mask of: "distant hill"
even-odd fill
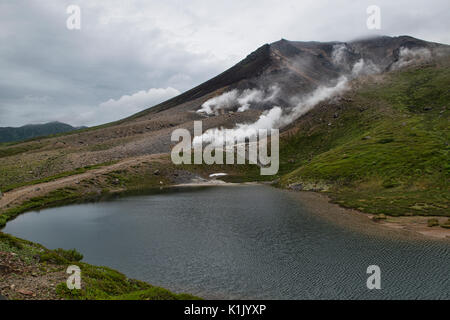
[[[72,131],[84,128],[86,127],[74,127],[68,124],[63,123],[59,122],[50,122],[43,124],[32,124],[19,127],[0,127],[0,143],[5,142],[21,141],[36,137],[44,136]]]

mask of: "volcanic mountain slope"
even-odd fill
[[[383,83],[399,72],[397,68],[417,68],[423,72],[411,83],[404,79],[404,86],[398,87],[399,95],[391,94],[391,100],[383,102],[383,108],[373,108],[370,113],[377,111],[387,115],[395,111],[387,105],[398,104],[398,99],[408,96],[410,100],[402,102],[402,112],[415,113],[413,105],[427,106],[412,99],[416,91],[430,90],[433,94],[440,95],[448,86],[447,78],[441,73],[448,69],[448,46],[437,44],[403,36],[399,37],[381,37],[344,43],[297,42],[284,40],[262,46],[239,63],[216,77],[174,98],[120,121],[70,134],[44,139],[38,139],[18,144],[11,144],[0,147],[2,162],[0,169],[0,190],[58,175],[79,172],[78,168],[106,165],[112,161],[121,161],[133,157],[170,152],[171,146],[170,135],[175,128],[192,129],[194,119],[203,121],[203,130],[222,126],[231,128],[240,123],[251,123],[258,119],[263,111],[277,105],[286,110],[292,108],[294,104],[292,97],[300,97],[322,86],[333,86],[340,76],[351,74],[355,66],[362,60],[378,72],[377,76],[354,79],[352,86],[364,92],[365,82]],[[373,119],[358,111],[358,116],[351,122],[339,125],[340,119],[344,119],[345,107],[353,112],[360,109],[367,110],[367,105],[355,105],[352,89],[339,99],[326,100],[317,107],[284,129],[284,135],[301,141],[282,143],[282,165],[280,174],[286,174],[305,165],[305,161],[312,161],[315,157],[355,138],[360,140],[365,131],[350,130],[354,125],[372,123]],[[218,112],[209,116],[197,112],[205,102],[224,93],[234,90],[257,89],[266,91],[275,84],[280,92],[270,100],[255,104],[243,112]],[[282,180],[286,186],[298,184],[299,179],[294,175]],[[320,134],[310,135],[314,130],[303,125],[319,121],[322,126],[310,125],[320,129]],[[379,114],[373,113],[377,123],[386,123],[386,118]],[[437,99],[443,106],[448,102],[446,97]],[[324,184],[330,177],[316,176]],[[433,83],[436,77],[444,77],[441,83]],[[414,60],[413,66],[409,66],[406,56]],[[447,115],[432,113],[441,119]],[[368,104],[369,100],[357,100],[361,103]],[[405,85],[409,91],[405,92]],[[308,176],[302,172],[301,176]]]

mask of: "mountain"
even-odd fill
[[[50,122],[43,124],[31,124],[19,127],[0,127],[0,143],[26,140],[32,138],[39,137],[61,133],[64,133],[84,128],[86,127],[74,127],[70,125],[64,123],[58,122]]]
[[[219,75],[180,95],[151,108],[130,117],[124,120],[144,117],[148,114],[153,114],[192,101],[206,97],[213,93],[221,90],[242,89],[265,86],[277,82],[283,89],[285,94],[295,94],[308,92],[320,85],[336,77],[361,58],[372,61],[384,71],[388,71],[392,65],[400,60],[400,48],[415,49],[419,48],[449,50],[448,46],[416,39],[408,36],[392,37],[384,36],[347,42],[311,42],[289,41],[284,39],[270,44],[266,44],[259,48],[237,64]],[[349,59],[342,65],[338,66],[333,63],[333,49],[341,45],[348,53]]]
[[[398,215],[448,215],[448,166],[450,61],[449,46],[425,41],[406,36],[394,37],[378,37],[347,42],[305,42],[282,40],[262,46],[225,72],[178,96],[122,120],[89,129],[8,146],[0,146],[0,190],[10,190],[18,186],[51,180],[104,167],[101,174],[91,176],[86,183],[70,187],[77,189],[77,193],[67,192],[73,198],[85,193],[94,194],[122,188],[127,189],[174,182],[176,170],[190,171],[205,175],[216,172],[229,172],[228,180],[239,181],[270,179],[279,181],[279,186],[293,189],[325,191],[336,202],[365,212]],[[239,124],[253,124],[266,112],[276,106],[282,109],[284,118],[280,125],[280,171],[276,176],[262,177],[254,166],[192,166],[174,167],[167,155],[174,144],[171,140],[171,133],[178,128],[193,129],[193,120],[202,120],[203,130],[210,128],[232,128]],[[166,160],[152,160],[155,154],[165,154]],[[213,112],[198,113],[200,109],[208,111],[208,105]]]

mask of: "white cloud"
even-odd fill
[[[105,111],[118,110],[122,110],[127,109],[128,111],[137,112],[161,102],[180,94],[178,90],[171,87],[166,88],[152,88],[147,91],[142,90],[131,95],[125,95],[116,100],[110,98],[108,101],[104,102],[99,105],[102,108],[106,108]]]
[[[143,90],[130,95],[124,95],[117,100],[113,99],[100,103],[98,107],[81,115],[82,118],[88,123],[94,121],[99,118],[108,122],[118,120],[136,113],[158,104],[180,94],[180,93],[177,89],[170,87],[165,88],[152,88],[147,91]]]

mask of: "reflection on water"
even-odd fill
[[[217,186],[208,188],[187,188],[173,192],[125,197],[103,202],[68,206],[27,213],[8,223],[4,232],[40,243],[50,248],[75,248],[84,254],[84,261],[94,264],[110,266],[132,277],[176,291],[189,292],[206,298],[333,299],[353,298],[360,299],[379,299],[450,298],[449,270],[450,260],[450,245],[437,242],[409,242],[367,236],[331,224],[316,217],[283,191],[265,186]],[[373,264],[380,266],[382,274],[382,289],[370,291],[366,288],[367,267]]]

